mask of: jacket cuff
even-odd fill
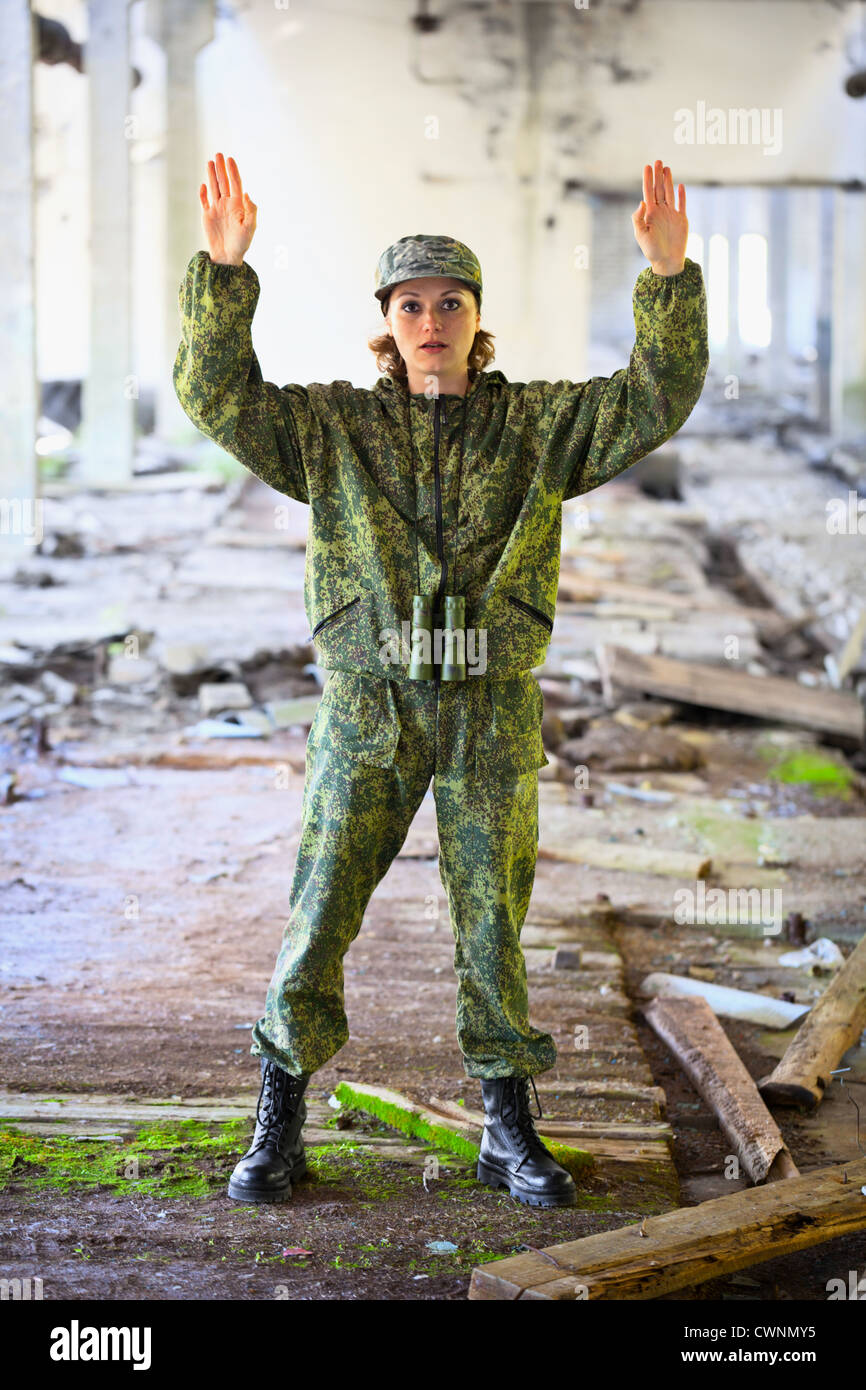
[[[212,262],[208,250],[199,250],[192,256],[180,289],[181,310],[194,315],[216,311],[220,330],[230,331],[236,323],[250,320],[256,308],[260,292],[259,280],[254,268],[245,261],[239,266]]]
[[[227,273],[229,278],[242,272],[250,272],[255,276],[255,272],[250,264],[244,261],[239,266],[227,263],[217,263],[212,260],[208,251],[201,249],[192,256],[192,264],[199,263],[205,266],[217,276]]]
[[[683,268],[680,272],[669,276],[657,275],[650,266],[645,267],[638,275],[637,279],[639,284],[650,284],[654,286],[660,286],[665,284],[684,285],[698,285],[702,279],[702,270],[700,264],[686,256]]]

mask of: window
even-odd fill
[[[754,347],[764,348],[769,345],[771,337],[771,318],[767,298],[768,279],[767,262],[767,239],[758,233],[748,233],[740,236],[738,244],[738,304],[737,309],[739,333],[742,343]]]
[[[710,343],[721,347],[727,343],[729,330],[728,309],[729,285],[728,238],[721,234],[713,234],[709,239],[709,252],[707,274],[708,327]]]

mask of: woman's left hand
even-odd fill
[[[679,273],[683,269],[688,235],[685,187],[681,182],[678,186],[679,208],[675,204],[674,189],[671,170],[658,159],[654,167],[648,164],[643,167],[643,199],[632,217],[635,236],[639,246],[657,274],[668,275]]]

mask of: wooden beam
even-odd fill
[[[802,1176],[734,1192],[726,1196],[655,1216],[619,1229],[513,1256],[472,1270],[469,1299],[646,1300],[866,1229],[866,1199],[861,1189],[866,1183],[866,1158],[849,1164],[817,1170]]]
[[[733,1047],[712,1009],[703,997],[657,999],[643,1011],[647,1021],[677,1060],[694,1087],[717,1117],[720,1125],[753,1183],[757,1184],[780,1177],[798,1177],[798,1171],[775,1122],[766,1107],[751,1076]]]
[[[621,870],[673,876],[691,881],[706,878],[711,870],[711,858],[690,852],[595,839],[589,837],[573,838],[569,842],[554,845],[547,842],[542,825],[542,840],[537,857]]]
[[[855,695],[804,686],[795,681],[773,676],[756,676],[724,666],[679,661],[669,657],[641,655],[621,646],[599,644],[595,651],[607,704],[616,704],[616,690],[635,691],[708,707],[748,714],[769,721],[782,721],[821,732],[839,735],[862,742],[866,731],[863,706]]]
[[[654,1122],[558,1120],[541,1118],[535,1122],[535,1127],[542,1140],[553,1139],[583,1143],[586,1139],[598,1139],[633,1140],[639,1143],[673,1138],[673,1132],[670,1125],[663,1121]],[[435,1096],[428,1099],[427,1108],[452,1119],[477,1125],[480,1132],[485,1120],[484,1113]]]
[[[773,1071],[758,1082],[758,1089],[767,1105],[815,1107],[823,1097],[831,1080],[830,1073],[839,1063],[845,1052],[855,1044],[866,1026],[866,936],[865,934],[804,1020],[787,1050]]]

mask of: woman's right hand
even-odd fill
[[[206,185],[201,183],[199,192],[202,209],[202,225],[211,260],[217,263],[240,265],[255,232],[257,207],[243,190],[238,168],[234,159],[229,157],[227,169],[223,154],[218,152],[215,160],[208,161],[208,180],[210,191],[210,202]]]

